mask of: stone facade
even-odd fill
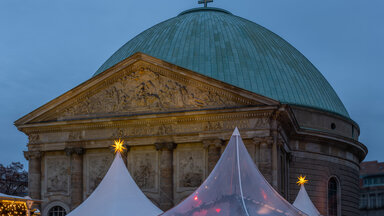
[[[107,171],[113,159],[113,155],[109,147],[114,139],[123,138],[129,149],[125,157],[129,171],[142,190],[156,205],[165,210],[178,203],[196,189],[209,174],[218,160],[228,141],[234,128],[238,127],[248,150],[255,163],[268,181],[288,200],[293,201],[299,189],[295,184],[297,175],[306,174],[312,182],[308,186],[308,192],[321,213],[327,216],[327,186],[329,178],[336,176],[340,184],[340,202],[338,207],[340,215],[358,215],[358,174],[360,161],[365,157],[367,150],[357,139],[359,133],[357,123],[339,116],[313,109],[284,105],[274,100],[238,88],[198,74],[143,54],[137,54],[53,100],[15,122],[16,126],[29,137],[28,150],[25,155],[29,162],[29,185],[31,198],[44,200],[41,207],[44,215],[55,204],[69,211],[77,206],[92,193]]]

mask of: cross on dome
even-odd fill
[[[212,3],[214,1],[212,0],[199,0],[198,3],[199,4],[204,4],[204,7],[207,7],[208,3]]]

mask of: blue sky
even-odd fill
[[[13,126],[14,121],[90,78],[100,65],[121,46],[140,32],[187,9],[199,6],[196,0],[170,0],[166,1],[150,0],[146,1],[120,0],[111,1],[91,0],[36,0],[32,1],[18,0],[0,0],[0,150],[0,163],[8,164],[12,161],[26,162],[21,151],[26,150],[27,137]],[[353,119],[360,125],[361,131],[360,141],[369,147],[368,160],[384,161],[384,144],[381,138],[384,131],[384,12],[384,0],[363,1],[359,0],[325,0],[319,1],[297,0],[240,0],[236,1],[224,0],[216,0],[211,6],[227,9],[233,13],[262,25],[284,38],[300,51],[320,70],[337,92]]]

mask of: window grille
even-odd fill
[[[66,214],[66,212],[64,208],[60,206],[55,206],[51,208],[48,213],[48,216],[65,216]]]

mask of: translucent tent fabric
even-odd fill
[[[212,216],[216,215],[227,216],[254,216],[258,215],[269,216],[297,216],[306,215],[294,207],[275,191],[264,178],[249,155],[245,147],[237,129],[236,128],[223,154],[212,172],[200,187],[193,193],[179,204],[162,215],[163,216]]]
[[[121,157],[120,153],[117,153],[113,162],[106,175],[96,189],[83,203],[67,215],[70,216],[85,216],[89,215],[96,216],[103,216],[107,215],[116,216],[157,216],[163,212],[155,206],[142,192],[129,173]]]
[[[293,204],[294,206],[304,212],[309,216],[321,216],[321,215],[310,199],[304,185],[301,185],[300,191],[299,192]]]

